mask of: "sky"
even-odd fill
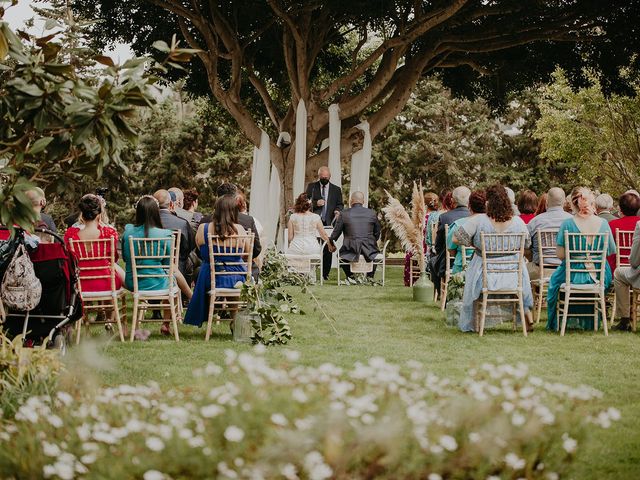
[[[0,0],[0,5],[6,9],[4,20],[8,22],[12,29],[18,28],[23,29],[25,21],[35,16],[35,14],[31,7],[34,2],[31,0],[19,0],[18,5],[12,6],[10,0]],[[117,63],[121,63],[134,56],[128,45],[124,44],[117,44],[112,48],[107,50],[103,53],[109,56]],[[36,22],[35,26],[28,32],[35,35],[42,36],[44,32],[44,22]],[[45,2],[38,2],[38,6],[44,6]]]

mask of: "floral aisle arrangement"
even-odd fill
[[[452,275],[448,282],[447,289],[446,316],[446,325],[457,327],[462,307],[462,301],[464,292],[465,280],[465,270]]]
[[[176,478],[263,479],[273,478],[318,480],[355,478],[496,479],[556,479],[569,468],[588,426],[595,424],[605,428],[621,417],[616,409],[597,411],[593,403],[602,393],[585,386],[575,388],[532,377],[524,366],[482,364],[461,381],[452,381],[427,372],[424,365],[412,361],[402,368],[377,357],[346,370],[329,363],[314,367],[301,365],[298,352],[286,351],[276,367],[261,355],[267,349],[260,344],[252,354],[227,350],[224,368],[212,363],[195,372],[196,380],[189,390],[164,390],[156,384],[102,388],[94,394],[58,392],[50,396],[32,396],[18,408],[15,418],[0,422],[0,478],[140,478],[151,480]]]

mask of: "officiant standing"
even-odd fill
[[[319,215],[324,226],[331,226],[344,207],[341,188],[334,184],[330,183],[331,173],[328,167],[324,166],[318,170],[318,181],[310,183],[307,187],[306,191],[307,197],[311,199],[313,212]],[[322,273],[324,280],[327,280],[331,268],[332,258],[332,254],[326,246],[323,252],[323,271]]]

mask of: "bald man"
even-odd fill
[[[340,250],[340,258],[350,262],[356,262],[361,254],[367,262],[373,261],[379,252],[377,242],[380,237],[381,227],[375,211],[364,207],[364,194],[360,192],[353,192],[350,198],[350,208],[341,213],[338,217],[333,231],[330,238],[331,248],[335,249],[335,241],[344,234],[343,245]],[[342,266],[349,283],[351,283],[353,275],[349,263]],[[375,271],[375,264],[374,270],[366,275],[373,278]]]
[[[560,187],[552,187],[547,193],[547,210],[533,218],[527,226],[531,239],[531,249],[527,251],[527,256],[531,261],[526,264],[529,275],[531,280],[536,280],[540,278],[539,261],[539,252],[537,235],[537,231],[544,229],[549,229],[558,230],[563,222],[573,216],[564,211],[563,207],[565,200],[565,193]],[[545,258],[547,258],[547,263],[560,265],[561,261],[555,256],[555,251],[547,253],[545,248]],[[554,254],[554,257],[549,256]]]
[[[158,202],[160,211],[160,217],[163,228],[173,230],[179,230],[181,234],[179,260],[178,269],[185,277],[188,283],[192,278],[187,278],[189,273],[187,269],[187,261],[190,253],[195,247],[195,236],[189,222],[179,217],[171,211],[172,205],[171,197],[169,191],[163,189],[156,191],[153,195]]]
[[[31,202],[32,207],[39,217],[41,222],[45,225],[47,229],[57,234],[57,229],[53,220],[51,216],[47,214],[42,211],[46,204],[46,200],[44,191],[38,187],[24,192]],[[38,226],[38,222],[36,222],[36,226]]]
[[[312,202],[312,210],[321,217],[324,226],[330,226],[344,208],[341,188],[334,184],[330,183],[331,173],[328,167],[324,166],[318,170],[318,181],[308,184],[306,191],[307,196]],[[331,253],[327,247],[323,252],[323,277],[327,281],[331,266]],[[294,192],[296,197],[302,192]]]

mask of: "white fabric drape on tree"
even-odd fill
[[[339,104],[333,104],[329,106],[329,155],[328,166],[331,172],[331,182],[340,187],[342,187],[341,154],[340,148],[341,136],[341,121],[339,115]]]
[[[360,191],[364,193],[365,199],[364,206],[368,207],[369,185],[369,180],[371,161],[372,143],[369,124],[366,120],[355,126],[364,132],[364,140],[362,149],[352,155],[351,164],[351,173],[350,194],[356,191]]]
[[[304,101],[300,99],[297,107],[296,116],[295,151],[295,159],[293,177],[293,201],[300,194],[305,191],[306,150],[307,117],[307,113]]]
[[[268,222],[268,216],[269,206],[267,201],[269,192],[269,184],[271,164],[270,151],[270,140],[266,132],[262,131],[260,145],[259,147],[254,147],[253,162],[251,177],[251,186],[249,208],[249,215],[257,219],[265,226]]]
[[[278,224],[280,212],[281,190],[281,180],[277,168],[272,164],[270,179],[268,189],[269,189],[268,198],[267,216],[266,220],[263,224],[265,231],[265,237],[268,241],[268,243],[264,248],[277,244]]]

